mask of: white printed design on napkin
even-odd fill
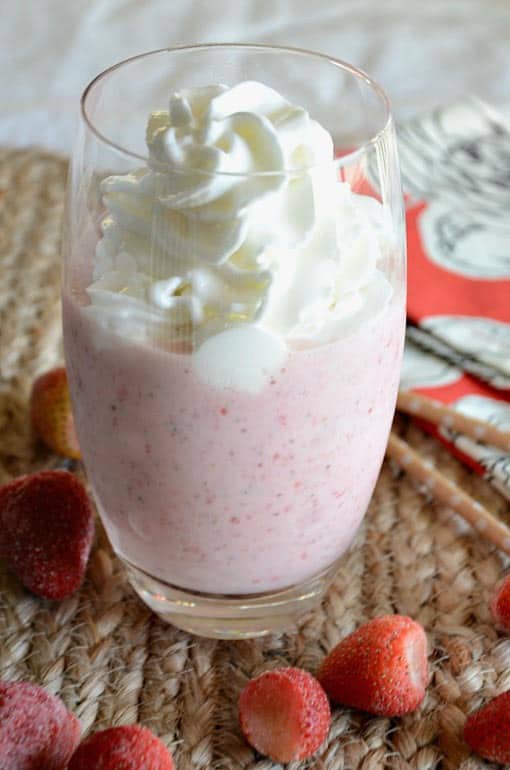
[[[462,371],[443,359],[422,350],[407,339],[403,358],[400,382],[400,389],[405,390],[410,390],[418,388],[430,388],[446,386],[458,381],[463,375]]]
[[[489,364],[510,376],[510,325],[487,318],[459,316],[434,316],[422,320],[421,326],[435,335],[439,336],[456,350],[476,359],[483,359]]]
[[[432,202],[424,211],[419,220],[419,229],[426,252],[430,259],[449,271],[476,278],[489,279],[510,278],[510,226],[503,218],[501,210],[497,217],[474,209],[457,210],[445,201],[438,200]],[[459,195],[463,195],[462,188]]]
[[[404,188],[415,197],[427,200],[428,205],[420,219],[420,230],[428,256],[443,267],[453,272],[468,276],[493,279],[510,277],[510,218],[510,134],[506,129],[480,101],[470,100],[445,109],[434,111],[430,116],[411,122],[398,133]]]
[[[496,389],[510,390],[510,377],[506,376],[498,369],[481,360],[468,355],[445,342],[439,331],[435,335],[421,327],[408,326],[406,333],[406,346],[411,340],[425,351],[431,354],[447,360],[469,374],[489,384]],[[431,321],[433,317],[429,317],[427,321]]]

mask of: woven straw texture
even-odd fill
[[[46,603],[26,593],[0,563],[0,678],[33,681],[60,695],[82,722],[84,731],[140,721],[158,734],[174,753],[178,770],[225,769],[269,770],[279,766],[254,754],[243,740],[237,724],[236,701],[246,679],[274,666],[294,665],[315,671],[325,652],[360,623],[376,615],[395,612],[409,614],[424,625],[429,636],[432,677],[426,698],[419,711],[403,719],[374,718],[348,709],[335,709],[329,739],[312,761],[288,765],[293,770],[306,767],[321,770],[427,769],[438,767],[467,770],[491,766],[470,754],[460,738],[465,715],[490,697],[510,687],[510,638],[498,634],[489,620],[488,603],[489,592],[506,567],[502,557],[447,510],[423,498],[404,477],[397,478],[386,463],[364,524],[321,608],[305,618],[295,635],[280,635],[253,642],[218,642],[194,638],[158,621],[134,595],[101,530],[97,538],[83,590],[63,603]],[[52,464],[55,459],[31,438],[27,415],[27,400],[33,376],[61,361],[58,255],[66,168],[65,160],[38,151],[1,151],[0,156],[0,228],[2,268],[0,286],[0,483],[20,473]],[[507,506],[485,482],[469,473],[418,428],[403,422],[399,427],[410,442],[492,511],[505,518]]]

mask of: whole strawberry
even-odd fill
[[[56,600],[64,599],[78,589],[83,580],[94,533],[94,514],[86,490],[78,479],[67,471],[49,470],[21,477],[14,482],[14,493],[8,494],[2,510],[0,523],[3,531],[3,548],[10,568],[27,588],[41,597]]]
[[[340,642],[325,659],[318,673],[318,678],[330,698],[337,703],[361,709],[377,715],[391,717],[405,714],[416,709],[423,699],[428,678],[427,641],[423,627],[407,616],[390,615],[376,618],[364,624]]]
[[[172,757],[166,746],[147,729],[137,725],[110,728],[93,734],[82,743],[73,755],[67,770],[174,770],[174,765]]]
[[[35,432],[49,448],[58,454],[74,459],[80,459],[81,457],[72,414],[66,370],[61,367],[49,371],[37,378],[33,384],[30,400],[30,408],[31,422]]]
[[[0,767],[4,770],[64,770],[79,741],[81,729],[80,724],[74,715],[67,710],[61,700],[35,685],[21,682],[0,682]]]
[[[308,672],[295,668],[283,668],[266,672],[249,682],[242,691],[239,701],[239,713],[241,729],[247,741],[258,751],[277,762],[288,762],[307,758],[315,753],[327,736],[330,725],[330,709],[326,694],[316,679]]]
[[[490,604],[490,608],[493,619],[496,625],[500,628],[506,631],[510,631],[510,574],[496,585]]]
[[[469,716],[464,726],[464,738],[470,748],[484,758],[494,762],[505,764],[510,763],[510,691],[506,691],[490,701],[483,707]]]

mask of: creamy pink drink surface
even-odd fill
[[[308,579],[333,564],[350,544],[366,510],[383,457],[395,403],[403,338],[403,303],[394,297],[384,310],[342,339],[307,349],[290,351],[284,364],[258,393],[212,386],[196,375],[189,354],[178,354],[137,343],[108,330],[68,293],[63,299],[66,358],[77,428],[87,472],[113,547],[124,559],[159,579],[182,588],[208,593],[247,594],[284,588]]]

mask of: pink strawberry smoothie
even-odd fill
[[[63,304],[66,358],[78,435],[88,475],[112,544],[121,557],[162,581],[188,590],[224,594],[246,594],[281,589],[308,579],[333,564],[349,546],[367,508],[382,461],[395,404],[403,339],[403,303],[394,298],[379,315],[367,320],[347,337],[308,349],[290,351],[284,364],[258,393],[208,384],[194,372],[190,354],[178,354],[135,342],[110,331],[71,296],[64,293]]]

